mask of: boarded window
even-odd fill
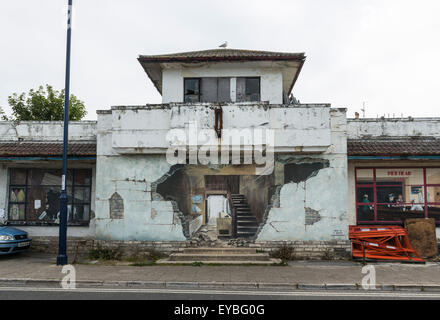
[[[217,102],[217,97],[218,83],[217,78],[202,78],[201,89],[201,101],[204,102]]]
[[[231,101],[230,88],[230,78],[218,78],[218,93],[217,102],[229,102]]]
[[[207,77],[201,79],[201,98],[202,102],[209,102],[213,103],[224,102],[231,102],[230,91],[230,78],[225,78]]]

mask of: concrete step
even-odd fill
[[[258,225],[237,225],[237,231],[250,231],[258,229]]]
[[[216,261],[218,260],[210,261],[171,261],[167,259],[161,259],[156,262],[156,264],[169,265],[190,265],[201,262],[204,264],[212,264],[233,265],[260,265],[265,266],[278,264],[282,263],[280,259],[270,259],[266,261],[257,261],[253,260],[249,261],[244,260],[242,261],[236,260],[238,261]]]
[[[211,254],[257,254],[256,249],[252,248],[205,248],[201,247],[203,248],[185,248],[182,253],[189,254],[206,254],[204,253]]]
[[[238,238],[243,237],[241,238],[246,238],[254,236],[256,232],[242,231],[237,230],[237,236]]]
[[[267,253],[245,254],[232,253],[228,254],[213,254],[215,253],[210,254],[204,253],[206,254],[194,254],[178,253],[174,253],[169,256],[169,261],[198,261],[202,262],[207,261],[215,261],[219,262],[230,261],[268,261],[270,258]]]
[[[240,214],[236,216],[237,220],[255,221],[256,221],[256,220],[255,216],[251,215],[246,215]]]
[[[256,220],[252,220],[248,219],[250,220],[237,220],[237,225],[246,226],[258,226],[258,222],[257,224]]]
[[[255,234],[258,228],[259,227],[241,227],[237,226],[237,234],[246,233],[250,233]]]

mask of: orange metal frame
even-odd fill
[[[352,257],[357,258],[380,260],[405,261],[412,262],[425,262],[412,247],[404,228],[397,226],[349,226],[349,237],[352,243]]]

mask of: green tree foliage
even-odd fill
[[[24,93],[19,94],[15,93],[8,97],[8,103],[12,110],[12,115],[9,119],[0,108],[0,115],[4,120],[21,121],[62,121],[64,118],[64,90],[60,91],[54,90],[52,86],[46,84],[46,89],[41,85],[37,91],[31,89],[28,94]],[[81,120],[87,113],[84,103],[78,99],[75,95],[70,95],[69,110],[69,120],[74,121]]]

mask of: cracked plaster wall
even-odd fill
[[[104,240],[176,241],[186,240],[184,227],[172,201],[166,201],[155,196],[152,184],[168,173],[171,167],[167,162],[164,155],[152,154],[118,154],[112,144],[114,114],[110,112],[98,112],[98,127],[96,209],[96,238]],[[307,156],[289,155],[302,160],[306,157],[329,161],[329,166],[312,175],[305,182],[284,184],[282,174],[275,178],[275,184],[280,186],[279,207],[273,206],[266,214],[266,223],[260,231],[257,240],[265,241],[288,240],[346,240],[348,231],[347,214],[347,191],[346,122],[344,109],[330,109],[331,129],[330,134],[331,144],[324,153]],[[124,201],[124,219],[110,219],[109,200],[116,191]]]
[[[321,169],[317,173],[306,180],[298,183],[292,182],[283,185],[280,190],[279,197],[279,205],[275,204],[267,214],[266,220],[257,237],[257,241],[302,240],[306,241],[317,240],[321,241],[346,240],[348,235],[347,192],[347,178],[345,161],[337,158],[330,162],[330,167]]]
[[[151,241],[182,241],[186,240],[183,232],[183,228],[171,201],[164,201],[159,198],[153,198],[152,183],[160,179],[169,171],[171,167],[166,160],[165,155],[121,155],[116,153],[111,146],[112,132],[112,115],[108,113],[100,113],[98,117],[97,173],[96,196],[96,220],[95,237],[100,240],[128,240]],[[110,199],[116,191],[124,201],[124,219],[110,219]]]
[[[180,220],[175,211],[172,202],[153,198],[151,184],[167,173],[170,168],[164,156],[125,156],[113,157],[99,156],[97,166],[98,177],[96,196],[96,238],[102,240],[129,240],[152,241],[182,241],[186,240]],[[124,217],[120,219],[110,219],[109,200],[116,191],[124,201]]]
[[[281,156],[275,168],[276,181],[279,196],[276,192],[272,199],[272,206],[268,208],[265,219],[265,224],[261,226],[256,241],[278,241],[282,240],[325,241],[348,240],[348,195],[346,134],[347,130],[346,109],[331,109],[331,145],[323,155],[311,155],[306,157],[292,156]],[[303,163],[324,162],[328,161],[328,165],[310,175],[303,181],[287,183],[281,173],[284,169],[282,162],[299,164]]]

